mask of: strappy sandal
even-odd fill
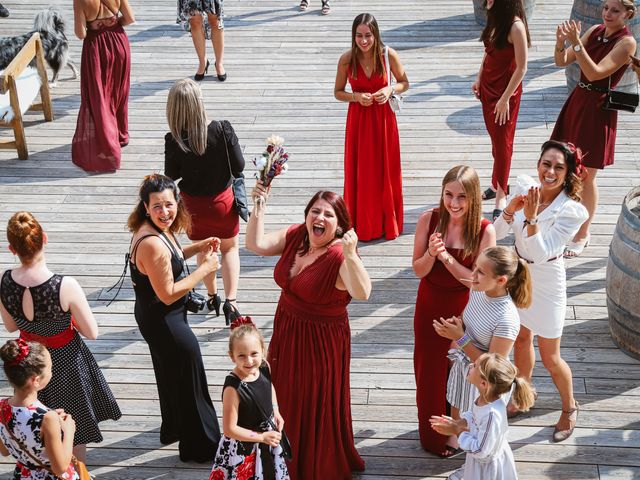
[[[577,423],[578,415],[580,410],[578,401],[576,399],[575,403],[575,407],[567,411],[563,410],[560,419],[558,423],[566,417],[570,424],[570,428],[562,430],[558,429],[558,424],[556,424],[553,435],[553,441],[557,443],[565,440],[572,435],[574,430]]]
[[[329,4],[329,0],[322,0],[322,7],[321,11],[322,15],[327,15],[331,13],[331,8]]]
[[[566,258],[572,258],[580,256],[584,250],[589,245],[590,241],[590,234],[581,240],[577,241],[570,241],[566,246],[562,255]]]
[[[496,191],[495,191],[490,187],[488,187],[482,194],[482,200],[488,200],[495,199],[496,195]]]
[[[439,457],[444,459],[448,459],[455,458],[465,452],[462,448],[457,448],[450,445],[446,445],[444,451],[439,453],[438,454]]]
[[[299,7],[299,11],[303,12],[306,11],[309,5],[308,0],[301,0]]]

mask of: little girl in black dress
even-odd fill
[[[209,480],[229,480],[239,478],[246,478],[252,480],[289,480],[289,476],[280,442],[284,421],[278,410],[276,392],[271,382],[270,367],[264,360],[265,347],[262,335],[249,317],[240,317],[231,324],[232,331],[229,341],[229,355],[236,366],[226,378],[223,389],[223,428],[224,434],[220,441]],[[265,424],[263,412],[270,416],[278,431]]]

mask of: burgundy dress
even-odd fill
[[[360,240],[367,241],[385,236],[387,240],[395,239],[403,232],[403,210],[402,181],[399,138],[396,116],[388,103],[380,105],[374,101],[372,105],[365,107],[356,102],[349,103],[346,125],[344,157],[344,198],[353,221],[354,228]],[[354,92],[362,92],[374,93],[387,85],[386,72],[368,77],[358,63],[358,73],[355,79],[349,71],[348,80]]]
[[[414,350],[414,368],[416,380],[416,397],[418,413],[420,441],[424,449],[437,454],[445,450],[447,436],[439,434],[430,427],[429,418],[433,415],[442,415],[447,412],[446,391],[448,372],[448,361],[447,354],[451,341],[438,335],[433,328],[433,320],[461,315],[467,303],[469,295],[469,288],[458,281],[446,268],[442,262],[436,261],[431,271],[420,281],[417,297],[414,320],[415,345]],[[463,257],[463,250],[447,248],[447,252],[453,256],[458,262],[470,269],[478,256]],[[434,209],[430,221],[427,239],[434,231],[437,226],[439,217],[438,209]],[[482,237],[489,221],[483,218],[481,225],[480,237]]]
[[[347,480],[352,478],[352,470],[364,471],[364,462],[355,449],[350,404],[350,330],[348,320],[347,306],[351,299],[348,292],[335,289],[335,283],[344,259],[341,244],[331,246],[327,251],[293,278],[290,274],[296,255],[306,233],[306,224],[289,227],[284,251],[275,268],[274,278],[282,290],[275,316],[273,336],[269,347],[268,360],[272,369],[272,381],[275,387],[279,405],[286,424],[285,428],[293,449],[293,459],[289,466],[290,480]]]
[[[593,168],[601,169],[614,163],[614,157],[617,122],[617,110],[602,110],[606,94],[602,92],[587,89],[576,86],[567,99],[557,119],[555,127],[550,139],[573,143],[583,151],[583,165]],[[584,47],[587,53],[596,64],[602,60],[614,47],[620,39],[630,34],[627,25],[608,38],[604,37],[605,25],[598,25],[589,37]],[[581,71],[580,82],[593,85],[601,89],[607,89],[609,85],[609,77],[591,83]],[[611,88],[615,87],[621,79],[628,65],[624,65],[611,75]]]
[[[522,93],[522,82],[516,89],[509,101],[509,120],[503,125],[496,124],[494,110],[497,103],[506,89],[516,68],[515,51],[512,44],[498,50],[491,42],[485,42],[485,58],[483,62],[479,88],[484,120],[492,143],[492,154],[494,159],[492,179],[492,187],[497,190],[500,186],[505,192],[508,181],[513,151],[514,138]]]
[[[113,172],[120,167],[121,147],[129,143],[128,124],[128,104],[130,85],[130,50],[128,38],[119,22],[119,18],[115,12],[112,17],[94,20],[87,23],[87,33],[83,43],[81,62],[81,101],[76,130],[72,143],[72,162],[88,172]]]

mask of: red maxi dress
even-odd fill
[[[130,85],[130,48],[127,36],[118,20],[118,16],[114,14],[111,18],[93,20],[87,24],[87,34],[83,44],[81,63],[81,101],[76,130],[72,143],[72,162],[88,172],[113,172],[120,167],[121,147],[129,143],[128,122],[128,104]]]
[[[499,186],[506,192],[509,176],[517,121],[522,93],[522,82],[516,89],[509,101],[509,120],[503,125],[496,124],[494,110],[498,101],[506,89],[516,68],[515,51],[512,44],[498,50],[491,42],[485,42],[485,57],[482,67],[479,89],[485,125],[491,139],[492,147],[492,155],[494,160],[492,178],[492,186],[496,191]]]
[[[365,107],[356,102],[349,102],[346,126],[344,158],[344,198],[351,216],[355,230],[360,240],[367,241],[385,236],[388,241],[398,237],[403,231],[403,211],[402,180],[399,137],[396,116],[387,103],[380,105],[374,101],[372,105]],[[374,93],[388,85],[386,72],[368,78],[359,63],[356,79],[349,73],[348,78],[352,91],[362,93]]]
[[[364,471],[364,462],[355,449],[352,422],[350,399],[350,330],[346,308],[351,299],[348,293],[334,288],[340,268],[344,260],[341,245],[335,245],[292,278],[290,274],[296,255],[306,233],[306,226],[302,224],[290,227],[286,237],[285,249],[275,268],[274,278],[282,290],[275,316],[273,336],[269,345],[268,360],[272,369],[272,381],[275,387],[281,412],[286,421],[285,430],[293,448],[293,459],[289,465],[290,480],[347,480],[352,478],[352,471]]]
[[[576,86],[567,99],[559,115],[550,139],[572,143],[581,149],[584,155],[582,161],[584,166],[601,169],[614,163],[614,157],[618,112],[614,110],[603,110],[602,107],[607,93],[587,89]],[[608,38],[604,37],[605,25],[598,25],[590,35],[584,47],[588,54],[597,65],[614,47],[621,38],[631,34],[626,26],[616,32]],[[580,82],[592,85],[601,90],[609,88],[609,77],[591,83],[581,71]],[[611,75],[611,88],[615,88],[621,79],[628,65],[624,65]]]
[[[441,415],[447,412],[446,392],[448,368],[447,354],[451,341],[438,335],[433,328],[433,320],[461,315],[468,301],[469,295],[469,288],[458,281],[446,268],[442,262],[436,261],[431,271],[421,279],[418,290],[414,319],[415,344],[414,349],[414,369],[416,380],[416,397],[418,413],[420,441],[424,449],[437,454],[445,450],[447,436],[439,434],[430,427],[429,418],[433,415]],[[477,255],[464,258],[462,249],[447,248],[447,252],[468,269],[472,267]],[[430,219],[428,237],[432,234],[437,226],[439,217],[438,209],[434,209]],[[483,218],[481,225],[480,238],[483,234],[490,222]]]

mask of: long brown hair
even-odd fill
[[[172,233],[178,233],[182,231],[190,232],[191,228],[191,218],[178,192],[175,182],[170,178],[164,175],[157,173],[145,176],[140,186],[138,203],[130,215],[127,224],[129,230],[135,233],[148,219],[145,207],[149,202],[150,194],[162,192],[167,189],[171,190],[177,203],[177,210],[176,217],[169,229]]]
[[[356,42],[357,27],[360,25],[364,25],[368,26],[374,37],[374,45],[372,46],[374,67],[372,71],[380,76],[383,72],[383,67],[381,58],[383,54],[384,44],[381,39],[380,32],[377,21],[374,16],[368,13],[362,13],[355,17],[352,26],[352,42],[350,60],[351,77],[357,78],[358,56],[359,48]]]
[[[351,218],[344,200],[341,196],[334,192],[330,191],[318,191],[311,199],[304,210],[305,222],[311,209],[316,202],[321,199],[325,201],[331,205],[336,215],[337,227],[335,237],[340,239],[349,230],[352,228]],[[303,239],[302,244],[297,251],[299,255],[305,255],[309,250],[310,246],[308,230],[307,232],[305,228],[305,235]]]
[[[567,167],[567,171],[564,183],[564,190],[567,196],[580,203],[581,199],[580,194],[582,190],[582,180],[581,175],[584,168],[582,164],[582,153],[580,149],[572,144],[553,140],[549,140],[542,145],[540,157],[537,164],[539,164],[545,152],[552,148],[560,151],[564,156]]]
[[[467,257],[476,253],[480,244],[480,236],[482,217],[482,213],[480,181],[476,172],[471,166],[463,165],[458,165],[449,170],[442,181],[442,187],[440,199],[439,216],[437,231],[441,233],[443,239],[445,239],[450,216],[444,204],[444,189],[447,184],[453,182],[459,182],[462,186],[466,194],[467,200],[469,206],[467,211],[463,233],[463,239],[464,243],[463,256]]]
[[[493,265],[493,274],[496,276],[506,276],[507,280],[506,287],[516,307],[521,308],[528,308],[532,302],[532,283],[531,276],[526,261],[520,258],[513,249],[503,246],[496,246],[485,249],[482,253]]]
[[[43,249],[44,243],[44,234],[41,226],[32,213],[25,211],[21,211],[16,213],[9,219],[7,227],[7,238],[10,245],[15,251],[23,263],[30,263],[33,258]]]
[[[495,0],[494,5],[487,11],[487,23],[480,37],[480,41],[492,43],[496,48],[501,49],[509,46],[508,37],[516,17],[522,20],[525,28],[527,43],[527,47],[531,46],[530,37],[523,0]],[[487,1],[485,0],[484,6],[486,10]]]

